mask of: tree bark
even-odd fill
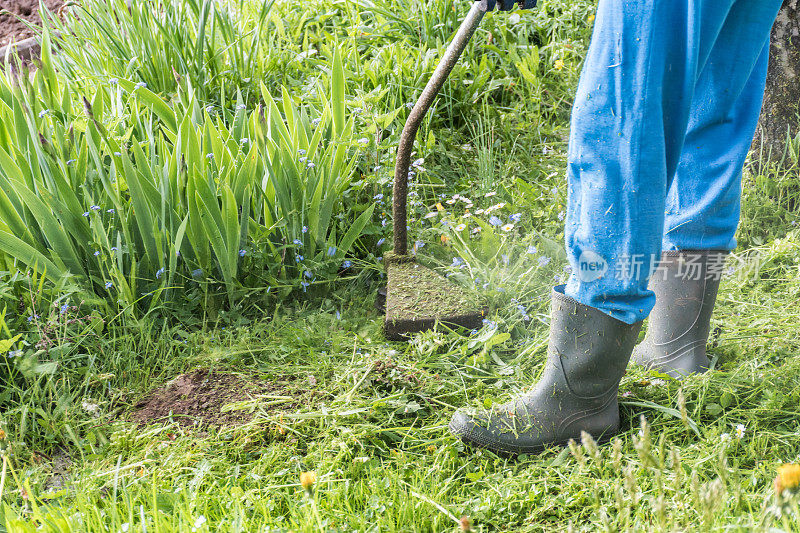
[[[766,92],[754,144],[755,154],[771,160],[781,159],[784,153],[787,139],[796,137],[800,131],[800,119],[798,115],[800,111],[800,0],[785,0],[772,30],[769,64]]]

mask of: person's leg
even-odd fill
[[[640,1],[602,0],[598,6],[597,23],[576,96],[572,117],[569,151],[567,221],[565,231],[567,253],[572,271],[564,292],[577,301],[630,324],[644,319],[654,304],[654,294],[647,289],[647,276],[661,249],[666,198],[669,182],[677,168],[689,119],[689,113],[698,75],[735,0],[675,1],[645,0]]]
[[[677,378],[707,370],[711,364],[705,351],[725,256],[735,245],[734,233],[738,224],[742,170],[760,114],[768,64],[770,27],[781,4],[780,0],[738,0],[734,5],[700,75],[695,91],[686,138],[679,165],[668,192],[662,257],[657,270],[650,279],[649,288],[656,294],[656,303],[650,315],[646,338],[634,351],[632,359],[635,363],[658,370]],[[759,47],[742,40],[743,35],[749,36]]]
[[[532,453],[546,446],[580,438],[583,430],[598,438],[612,435],[619,427],[617,388],[629,360],[642,320],[652,306],[653,294],[646,291],[646,275],[626,282],[613,275],[623,256],[638,254],[651,255],[660,251],[668,177],[675,173],[688,121],[688,114],[697,77],[734,0],[600,0],[596,25],[574,106],[569,159],[569,200],[566,240],[573,271],[567,288],[557,287],[552,296],[550,335],[545,372],[532,390],[488,411],[457,410],[451,421],[450,430],[462,440],[503,453]],[[595,268],[605,262],[613,269],[605,274]],[[581,255],[588,266],[581,275]]]
[[[696,87],[683,149],[678,167],[667,196],[663,250],[732,250],[735,246],[735,233],[739,218],[742,170],[757,126],[763,99],[768,65],[770,30],[781,4],[781,0],[738,0],[734,5],[699,77]]]

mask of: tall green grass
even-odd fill
[[[47,42],[42,65],[29,79],[0,76],[0,247],[8,265],[16,263],[21,268],[37,267],[53,283],[68,275],[92,298],[135,314],[149,311],[165,300],[181,300],[186,288],[199,283],[213,299],[222,291],[230,308],[246,293],[276,291],[285,296],[290,289],[333,278],[372,214],[372,206],[345,205],[341,196],[351,188],[363,147],[354,139],[353,122],[346,108],[342,64],[335,53],[331,70],[334,76],[320,108],[300,107],[285,89],[279,105],[262,85],[263,106],[248,109],[240,98],[234,112],[220,114],[199,104],[195,89],[187,82],[168,104],[144,83],[118,78],[86,94],[52,67]]]

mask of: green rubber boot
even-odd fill
[[[710,361],[706,354],[706,345],[710,330],[710,321],[720,283],[721,274],[727,251],[698,251],[684,250],[664,252],[658,267],[650,278],[649,287],[656,295],[656,304],[649,316],[646,337],[633,351],[632,361],[647,368],[654,369],[678,379],[694,373],[703,373],[710,367]]]
[[[564,294],[561,285],[552,291],[550,334],[546,366],[542,377],[529,393],[514,398],[511,402],[485,410],[474,411],[463,408],[456,411],[449,425],[449,430],[463,441],[504,455],[540,453],[546,446],[567,444],[570,439],[579,440],[584,430],[598,440],[606,440],[619,429],[618,386],[624,373],[641,326],[641,322],[632,325],[616,320],[596,309],[582,305]]]

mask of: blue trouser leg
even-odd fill
[[[756,129],[763,98],[769,55],[769,29],[772,22],[771,9],[762,17],[753,17],[751,2],[738,1],[733,7],[702,71],[696,85],[685,142],[678,168],[667,194],[663,249],[704,250],[732,250],[736,245],[734,236],[739,220],[742,170]],[[742,35],[753,35],[754,43],[742,42]],[[731,77],[732,72],[750,73],[749,78],[738,76]],[[764,2],[776,10],[780,2]],[[755,39],[756,35],[762,37],[761,46]]]
[[[572,271],[564,292],[573,298],[630,324],[646,317],[654,303],[654,294],[647,290],[648,275],[660,253],[664,239],[672,246],[686,247],[681,240],[691,225],[670,215],[667,240],[664,236],[668,190],[681,204],[689,198],[683,190],[694,189],[697,196],[718,181],[728,183],[739,180],[731,162],[725,175],[706,169],[678,172],[693,157],[684,153],[684,144],[703,139],[704,150],[694,150],[694,166],[707,164],[704,158],[720,160],[733,152],[746,154],[753,133],[743,131],[759,114],[752,101],[759,86],[755,66],[769,34],[769,29],[781,2],[777,0],[600,0],[594,33],[580,81],[573,110],[569,149],[566,245]],[[718,203],[729,200],[734,187],[719,185],[719,192],[702,211],[714,212]],[[710,215],[693,230],[702,234],[706,223],[723,224]],[[723,141],[710,132],[714,128],[730,130]],[[730,208],[725,213],[725,232],[730,228]],[[731,66],[724,71],[725,60]],[[739,124],[722,127],[732,121]]]

